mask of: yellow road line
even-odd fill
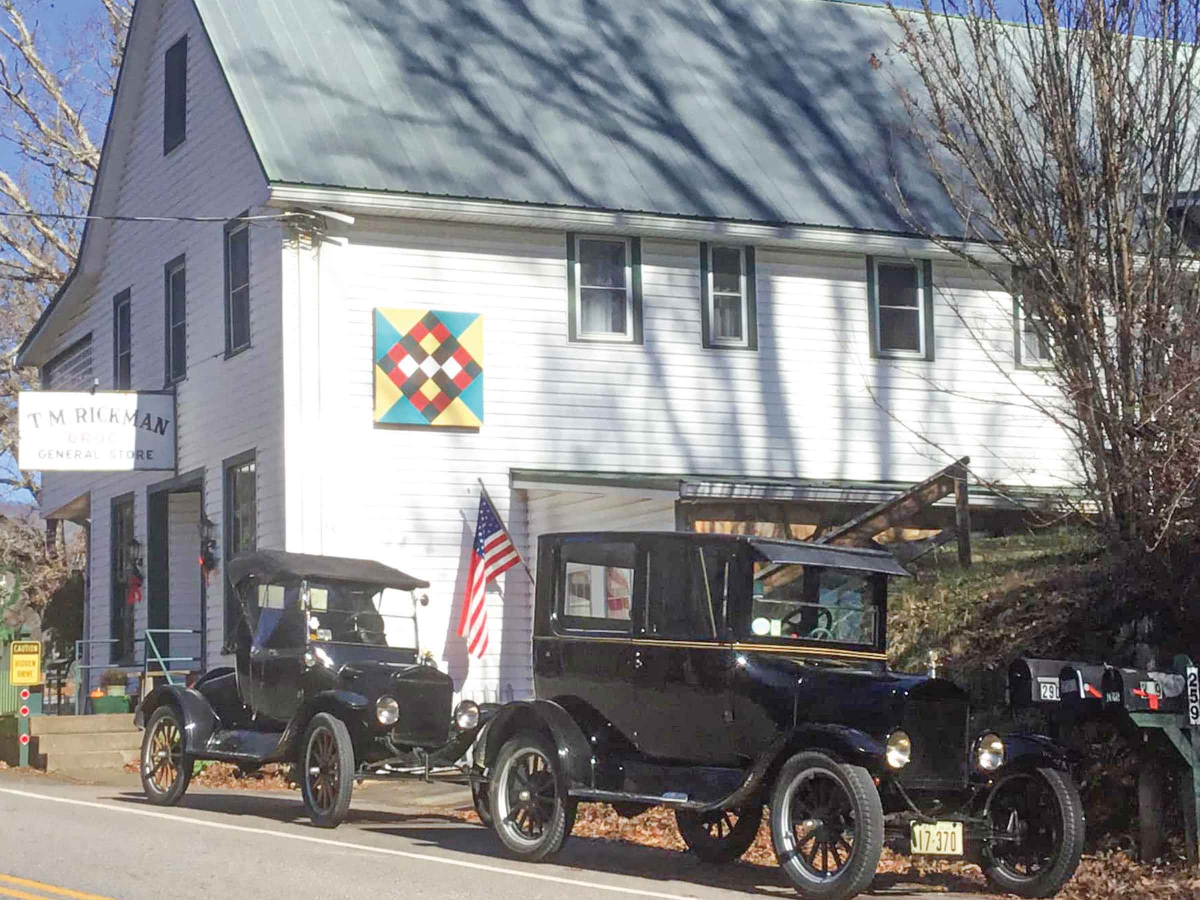
[[[0,874],[0,882],[6,883],[76,900],[111,900],[113,899],[98,895],[50,885],[14,876]],[[38,897],[5,887],[0,883],[0,894],[15,897],[21,900],[45,900]]]

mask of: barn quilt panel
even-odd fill
[[[483,317],[479,314],[446,311],[375,308],[374,313],[374,421],[379,424],[479,428],[483,422]]]

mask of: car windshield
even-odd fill
[[[800,565],[763,562],[755,565],[750,632],[755,637],[876,646],[879,635],[880,602],[882,593],[879,577],[857,572]]]
[[[415,649],[417,645],[415,609],[412,593],[390,589],[333,582],[325,583],[309,582],[306,607],[310,640]]]

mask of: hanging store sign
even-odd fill
[[[19,435],[18,460],[22,471],[97,471],[174,470],[176,463],[175,395],[171,392],[80,392],[28,391],[19,393]]]

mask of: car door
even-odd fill
[[[536,638],[534,663],[538,697],[563,703],[585,726],[590,718],[598,726],[608,723],[632,743],[640,717],[633,701],[630,677],[632,659],[633,597],[645,588],[641,548],[632,540],[582,535],[564,538],[553,559],[555,584],[549,633]]]
[[[299,710],[307,635],[306,614],[301,605],[299,585],[266,585],[259,588],[259,604],[257,620],[249,652],[252,709],[258,722],[268,727],[282,729]]]
[[[724,573],[720,553],[705,552],[703,543],[692,538],[664,537],[652,539],[647,546],[647,588],[634,607],[633,689],[639,714],[636,745],[646,756],[661,760],[708,764],[730,764],[736,761],[730,730],[730,677],[734,659],[724,620]]]

